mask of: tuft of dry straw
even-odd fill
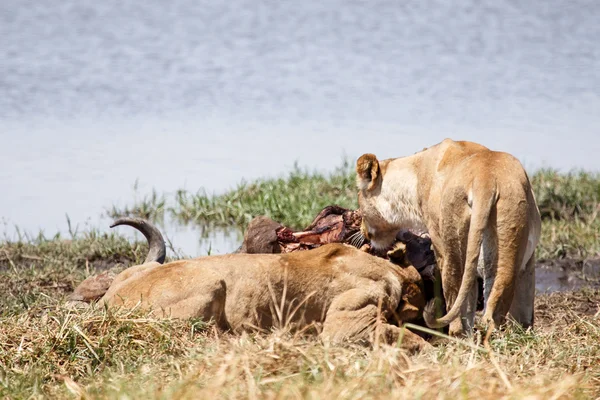
[[[523,331],[511,325],[490,335],[484,348],[471,340],[445,339],[432,350],[410,357],[402,349],[383,345],[370,348],[351,343],[336,345],[322,342],[312,336],[295,335],[283,328],[269,332],[237,335],[219,334],[203,321],[158,319],[149,312],[91,308],[77,312],[60,308],[30,311],[2,319],[0,365],[3,375],[0,396],[16,398],[27,397],[37,392],[49,397],[75,396],[85,398],[126,396],[132,398],[203,398],[220,397],[243,398],[405,398],[442,399],[465,398],[584,398],[598,396],[600,372],[600,330],[594,304],[589,304],[590,314],[580,312],[590,301],[598,303],[600,292],[578,292],[573,294],[543,296],[538,299],[538,307],[545,313],[553,311],[557,319],[556,328]],[[544,315],[539,323],[547,323]]]
[[[99,268],[128,265],[145,257],[145,249],[116,237],[89,233],[81,240],[37,240],[32,243],[18,243],[0,245],[0,374],[0,398],[250,398],[328,398],[351,399],[365,398],[480,399],[518,398],[560,399],[598,398],[600,394],[600,290],[588,290],[537,296],[536,301],[536,326],[534,330],[524,330],[511,325],[492,333],[482,348],[480,334],[468,340],[440,336],[435,348],[411,357],[400,349],[382,345],[369,348],[353,343],[338,345],[322,342],[313,336],[291,333],[284,328],[295,309],[282,309],[280,298],[274,298],[281,328],[263,332],[249,333],[237,336],[219,333],[214,326],[197,319],[183,320],[162,319],[140,309],[124,310],[91,307],[80,310],[67,309],[62,300],[75,284]]]

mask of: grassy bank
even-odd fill
[[[347,399],[370,398],[525,398],[594,398],[600,395],[600,290],[589,290],[538,296],[536,300],[536,330],[526,332],[514,326],[494,335],[491,342],[492,355],[482,346],[479,338],[471,342],[446,342],[423,354],[410,357],[393,347],[369,349],[349,343],[342,346],[331,346],[309,337],[295,337],[283,330],[266,334],[220,335],[200,320],[164,320],[140,311],[122,311],[97,308],[74,310],[64,307],[63,299],[75,284],[94,271],[140,262],[145,256],[145,245],[129,244],[124,238],[111,234],[83,233],[71,240],[38,238],[30,243],[0,243],[0,398],[288,398],[336,398]]]
[[[76,285],[91,274],[108,269],[123,267],[142,262],[145,258],[148,246],[144,243],[131,243],[126,239],[113,233],[109,234],[91,231],[78,233],[75,238],[65,239],[58,236],[52,238],[38,237],[16,242],[0,243],[0,292],[2,296],[0,302],[0,317],[11,315],[35,306],[40,300],[40,296],[60,297],[71,292]]]
[[[295,337],[283,330],[270,333],[235,336],[219,334],[200,320],[163,320],[138,310],[124,311],[95,308],[76,310],[66,309],[61,299],[74,282],[84,278],[86,265],[91,268],[89,260],[106,250],[124,257],[117,262],[138,262],[143,256],[136,248],[121,247],[122,240],[111,235],[65,242],[54,240],[20,249],[3,244],[0,253],[9,255],[1,260],[0,305],[0,398],[333,398],[348,399],[371,398],[413,398],[434,399],[558,398],[573,399],[594,398],[600,395],[600,291],[587,290],[573,293],[545,295],[536,298],[536,331],[524,331],[512,326],[492,337],[491,354],[481,346],[480,337],[473,341],[446,342],[420,355],[410,356],[393,347],[369,349],[351,343],[341,346],[330,346],[310,337]]]
[[[193,193],[182,189],[173,196],[159,195],[155,191],[130,207],[123,209],[112,208],[109,212],[109,216],[135,215],[150,219],[163,218],[165,212],[177,221],[196,224],[208,231],[216,227],[225,228],[236,227],[242,230],[252,218],[258,215],[266,215],[292,228],[301,229],[309,224],[317,213],[327,205],[336,204],[349,208],[357,208],[355,182],[352,163],[346,162],[332,172],[327,174],[294,168],[289,174],[273,179],[263,179],[242,183],[235,188],[219,195],[212,195],[203,190]],[[600,174],[580,171],[565,174],[545,168],[530,175],[542,216],[544,220],[542,238],[538,251],[538,258],[551,258],[562,257],[583,258],[600,253],[600,219],[596,217],[600,209]]]
[[[583,399],[600,397],[600,290],[587,289],[575,292],[540,295],[536,298],[536,330],[526,332],[512,325],[492,336],[491,351],[481,346],[481,340],[444,342],[425,353],[411,357],[392,347],[369,349],[349,343],[343,346],[330,346],[312,338],[291,336],[285,329],[266,334],[220,335],[200,320],[163,320],[143,312],[96,309],[73,310],[64,307],[63,298],[86,276],[108,268],[120,268],[143,261],[147,246],[143,243],[132,243],[115,233],[80,232],[69,238],[28,238],[12,243],[0,244],[0,398],[317,398],[402,398],[445,399],[550,398]],[[244,226],[254,215],[265,214],[292,227],[305,227],[319,210],[328,204],[356,207],[354,181],[350,165],[344,165],[330,174],[320,174],[296,169],[284,177],[241,184],[236,189],[218,196],[182,191],[171,197],[155,192],[124,210],[111,209],[114,214],[129,213],[156,220],[168,216],[207,227]],[[581,172],[564,175],[546,169],[531,176],[544,218],[542,243],[538,251],[540,257],[586,257],[599,252],[600,223],[597,218],[600,176]]]

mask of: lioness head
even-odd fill
[[[365,238],[369,240],[373,248],[378,249],[385,249],[391,246],[395,242],[397,233],[401,227],[391,223],[385,217],[380,210],[385,209],[387,204],[380,201],[380,196],[382,189],[382,181],[383,179],[382,166],[374,154],[363,154],[357,161],[356,170],[357,176],[356,178],[359,191],[358,196],[358,201],[362,216],[361,232]]]

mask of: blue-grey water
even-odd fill
[[[0,212],[7,238],[16,236],[14,226],[35,234],[41,229],[48,235],[67,230],[65,214],[81,229],[106,226],[100,215],[109,206],[130,204],[135,196],[132,186],[137,179],[141,195],[153,189],[170,193],[180,188],[220,192],[245,179],[283,174],[297,161],[300,165],[325,171],[339,164],[344,155],[353,158],[370,151],[383,158],[411,154],[446,137],[474,140],[517,155],[529,170],[543,167],[600,169],[600,4],[595,0],[477,0],[361,1],[173,0],[169,1],[91,0],[0,1],[0,137],[3,151],[0,160]],[[163,227],[175,245],[187,254],[229,251],[237,243],[216,235],[211,243],[199,243],[194,228]]]

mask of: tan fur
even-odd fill
[[[129,268],[120,274],[100,301],[112,305],[151,307],[166,315],[179,318],[200,317],[214,320],[219,328],[235,332],[257,328],[264,329],[287,325],[301,330],[312,324],[322,325],[322,337],[335,341],[358,340],[381,340],[394,345],[402,335],[402,329],[386,322],[395,316],[402,321],[418,318],[425,304],[421,278],[414,267],[403,268],[349,246],[340,244],[329,244],[313,250],[283,254],[236,254],[204,257],[161,264],[154,262]],[[422,338],[406,330],[402,339],[402,347],[414,351],[429,345]]]
[[[450,333],[455,335],[471,332],[477,300],[477,288],[475,284],[478,273],[484,280],[485,311],[484,323],[502,324],[508,312],[525,327],[533,325],[533,305],[535,285],[534,251],[540,237],[541,223],[540,215],[528,177],[519,161],[507,153],[492,151],[477,143],[447,140],[411,156],[380,161],[372,154],[362,155],[357,162],[357,185],[359,189],[359,203],[363,218],[363,232],[375,247],[387,247],[392,244],[398,231],[403,228],[423,229],[429,231],[442,277],[442,284],[448,312],[446,316],[435,320],[432,307],[427,307],[424,317],[430,327],[439,327],[450,324]]]

